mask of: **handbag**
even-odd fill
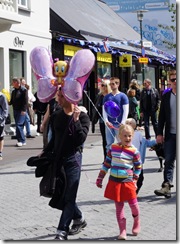
[[[11,117],[9,113],[8,114],[8,115],[6,119],[5,124],[11,124]]]

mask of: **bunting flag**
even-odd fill
[[[70,44],[72,44],[89,47],[89,49],[95,52],[108,53],[106,52],[113,54],[117,54],[120,56],[126,53],[128,54],[132,54],[132,56],[137,58],[138,60],[140,54],[142,54],[142,50],[140,50],[140,44],[139,40],[137,41],[131,41],[133,40],[125,41],[109,42],[107,37],[102,40],[102,42],[94,41],[81,40],[73,38],[69,38],[62,36],[60,36],[56,38],[58,41]],[[143,54],[147,56],[149,58],[149,62],[157,61],[162,64],[164,64],[163,63],[172,65],[174,68],[176,65],[176,57],[177,56],[166,53],[163,51],[158,49],[153,46],[154,47],[146,48],[145,49]],[[124,50],[125,48],[124,46],[132,46],[138,50],[136,51]],[[123,51],[121,50],[121,46],[123,46]],[[148,53],[150,51],[153,53]],[[115,45],[116,47],[112,46]]]
[[[107,37],[102,40],[103,44],[104,52],[109,52],[109,45],[107,44],[108,38]]]

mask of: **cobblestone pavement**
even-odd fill
[[[27,145],[21,148],[14,147],[16,140],[12,140],[9,136],[5,136],[4,158],[0,163],[0,227],[0,239],[6,241],[50,241],[54,239],[61,211],[48,206],[49,198],[40,197],[39,192],[39,186],[40,178],[35,178],[34,167],[27,167],[26,162],[29,157],[37,155],[42,150],[42,136],[27,140]],[[119,233],[115,215],[115,207],[113,202],[103,197],[103,194],[108,177],[107,175],[104,181],[103,189],[96,188],[95,182],[103,159],[103,154],[101,142],[101,137],[99,133],[93,134],[89,133],[85,146],[83,156],[83,162],[81,180],[77,198],[77,202],[84,214],[88,225],[83,231],[74,236],[68,236],[69,240],[76,241],[106,241],[110,242],[116,240]],[[133,222],[129,207],[126,202],[125,207],[125,212],[127,220],[127,228],[128,240],[133,241],[175,241],[177,238],[177,232],[176,228],[177,224],[176,199],[176,170],[175,168],[174,183],[171,199],[155,196],[154,189],[160,189],[163,177],[163,172],[158,172],[159,166],[159,162],[154,152],[147,149],[146,160],[144,167],[144,184],[139,194],[138,198],[141,214],[141,233],[137,236],[132,236],[131,231]]]

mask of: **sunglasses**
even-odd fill
[[[107,85],[103,84],[101,84],[101,87],[107,87]]]
[[[114,85],[117,84],[115,85],[119,84],[116,82],[114,83],[110,83],[110,85]]]
[[[175,82],[176,80],[176,78],[174,78],[169,80],[172,82]]]

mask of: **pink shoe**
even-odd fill
[[[127,236],[126,235],[126,219],[124,218],[122,220],[121,219],[119,224],[120,230],[120,235],[118,236],[118,240],[126,240]]]
[[[140,220],[139,215],[135,217],[134,218],[134,222],[132,230],[133,235],[137,236],[140,231]]]

